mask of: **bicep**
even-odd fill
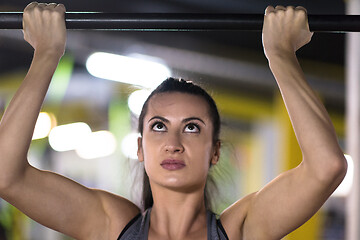
[[[314,215],[330,195],[335,187],[330,182],[322,182],[312,175],[305,165],[301,164],[298,167],[283,173],[267,185],[261,190],[255,194],[249,206],[246,220],[244,223],[244,234],[248,236],[261,235],[256,239],[279,239],[295,229],[304,223]]]
[[[92,232],[95,225],[97,229],[106,231],[109,226],[109,217],[106,213],[101,195],[98,192],[85,187],[65,177],[52,172],[44,171],[29,166],[25,172],[24,176],[15,183],[11,185],[4,196],[4,199],[9,202],[31,218],[43,225],[68,235],[77,239],[82,239],[87,234]]]

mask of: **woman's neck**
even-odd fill
[[[204,190],[190,193],[186,193],[178,192],[167,189],[159,189],[156,187],[152,189],[154,204],[152,209],[150,222],[155,224],[150,224],[151,231],[155,231],[156,235],[163,236],[169,239],[174,239],[174,235],[177,239],[181,239],[180,236],[184,238],[193,234],[204,231],[206,232],[206,211],[204,199]]]

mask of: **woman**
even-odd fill
[[[34,126],[52,75],[65,49],[66,30],[64,20],[64,5],[30,3],[24,11],[24,37],[34,48],[34,57],[29,71],[2,118],[0,129],[0,196],[41,224],[77,239],[117,239],[122,231],[122,239],[132,232],[141,232],[142,239],[224,239],[225,235],[230,239],[279,239],[303,224],[317,211],[341,182],[346,172],[346,162],[340,148],[331,122],[324,108],[306,82],[294,52],[310,41],[312,34],[309,30],[305,9],[298,7],[267,7],[265,14],[263,32],[264,51],[285,103],[303,155],[302,163],[298,167],[282,174],[259,191],[240,199],[222,213],[218,222],[213,219],[213,215],[205,208],[204,189],[210,165],[216,164],[219,158],[220,146],[216,131],[215,107],[210,104],[206,96],[176,90],[153,94],[145,106],[140,124],[141,137],[138,141],[138,156],[140,161],[144,161],[154,203],[143,215],[135,217],[141,212],[136,205],[124,198],[104,191],[87,188],[54,173],[36,169],[27,163],[27,154]],[[136,225],[139,218],[145,220]]]

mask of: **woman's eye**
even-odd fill
[[[200,132],[200,128],[195,124],[190,124],[186,125],[186,126],[184,130],[184,132],[194,133],[198,133]]]
[[[153,123],[152,130],[159,132],[163,132],[166,131],[166,128],[164,124],[160,122],[158,122],[154,124]]]

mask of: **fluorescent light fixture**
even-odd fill
[[[124,137],[121,143],[121,149],[123,153],[127,158],[134,159],[138,159],[137,155],[137,151],[138,147],[137,140],[140,135],[137,133],[130,133]]]
[[[131,112],[138,116],[140,115],[143,105],[148,97],[150,95],[151,91],[143,89],[144,90],[137,90],[130,94],[129,98],[128,99],[128,106]]]
[[[171,75],[169,68],[162,64],[158,62],[149,60],[150,59],[129,57],[108,53],[102,52],[96,52],[89,56],[86,63],[86,67],[89,73],[94,76],[101,78],[135,85],[147,88],[153,89],[157,87],[160,83]]]
[[[76,149],[79,145],[87,139],[91,133],[91,129],[87,124],[82,122],[74,123],[54,127],[51,131],[49,135],[49,143],[52,148],[56,151],[67,151]]]
[[[54,116],[52,116],[48,113],[44,112],[40,112],[37,120],[32,138],[32,140],[41,139],[47,137],[51,130],[53,125],[56,125]]]
[[[117,142],[115,137],[111,132],[107,131],[98,131],[96,132],[92,132],[81,144],[80,143],[76,149],[76,154],[77,152],[78,156],[84,159],[92,159],[96,158],[105,157],[111,155],[115,152],[117,146]]]
[[[347,161],[348,167],[346,175],[342,182],[335,191],[332,195],[332,196],[339,197],[346,197],[349,193],[351,189],[353,181],[354,173],[354,165],[353,160],[351,156],[345,154],[345,157]]]

